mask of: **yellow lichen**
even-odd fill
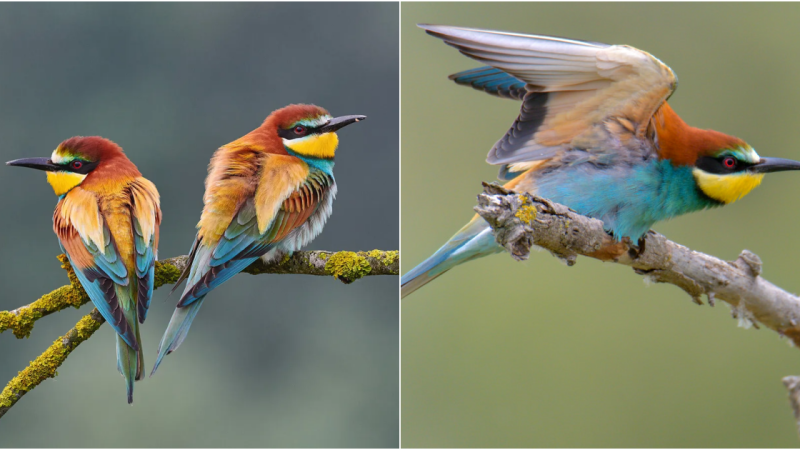
[[[283,265],[287,263],[291,258],[292,257],[291,253],[287,253],[289,252],[285,253],[279,265]]]
[[[377,249],[367,252],[359,252],[360,255],[366,256],[380,261],[385,265],[390,265],[396,262],[399,255],[399,251],[382,251]]]
[[[383,264],[388,265],[386,266],[394,264],[398,259],[399,257],[399,251],[385,251],[382,260]]]
[[[515,214],[515,217],[519,218],[522,221],[532,226],[533,221],[536,219],[537,213],[535,206],[531,205],[524,205],[519,208]]]
[[[180,270],[173,265],[157,261],[155,262],[154,285],[154,289],[166,284],[174,284],[180,276]]]
[[[325,265],[325,271],[347,284],[351,283],[356,280],[363,277],[371,272],[371,266],[366,258],[350,251],[341,251],[330,256]]]

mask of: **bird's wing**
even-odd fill
[[[491,67],[481,67],[474,69],[467,70],[449,76],[449,78],[458,84],[472,87],[498,97],[516,100],[522,100],[527,92],[526,88],[526,82],[519,79],[499,69]]]
[[[253,194],[244,198],[227,226],[216,241],[204,239],[201,228],[191,262],[191,269],[185,290],[178,306],[182,307],[192,303],[242,270],[307,221],[332,189],[333,179],[320,171],[310,171],[308,165],[296,158],[284,155],[268,154],[263,162],[259,180]]]
[[[154,271],[159,238],[159,230],[161,219],[160,203],[158,191],[153,183],[143,177],[139,177],[130,185],[131,205],[134,242],[136,254],[135,261],[138,285],[137,296],[138,319],[141,324],[146,318],[152,296],[154,284]]]
[[[126,318],[135,307],[128,296],[120,296],[116,286],[129,286],[128,272],[107,225],[104,220],[95,194],[76,186],[57,205],[54,215],[54,230],[72,265],[76,275],[95,306],[106,320],[128,345],[134,349],[139,348],[134,329],[135,322],[131,323]]]
[[[622,137],[625,142],[631,136],[640,138],[644,137],[653,114],[676,88],[677,80],[672,70],[650,54],[628,46],[616,46],[552,37],[436,25],[419,25],[430,34],[443,40],[464,54],[508,75],[498,78],[502,94],[519,88],[514,79],[526,83],[521,113],[505,136],[495,144],[486,160],[491,164],[510,164],[548,159],[571,147],[602,145],[598,140]],[[454,75],[456,81],[470,84],[491,93],[491,81],[486,78],[498,75],[489,68],[473,69],[478,75],[477,85],[471,82],[467,71]],[[598,127],[606,128],[598,134]]]

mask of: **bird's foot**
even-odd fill
[[[637,245],[632,244],[631,240],[627,237],[623,238],[623,242],[627,243],[629,247],[628,254],[631,259],[636,259],[644,253],[646,248],[646,234],[641,237],[637,240]]]

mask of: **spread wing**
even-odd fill
[[[206,231],[204,227],[212,229],[219,228],[217,224],[201,222],[200,229],[190,256],[190,272],[187,278],[187,285],[177,307],[182,307],[192,303],[245,268],[306,222],[332,192],[334,181],[331,176],[317,170],[310,170],[306,164],[297,158],[281,155],[266,155],[258,184],[249,195],[244,195],[239,206],[222,232],[216,236]],[[204,210],[214,208],[214,195],[212,201],[206,203]]]
[[[603,140],[627,141],[629,137],[644,137],[653,114],[676,88],[677,79],[671,69],[650,54],[628,46],[617,46],[552,37],[435,25],[420,25],[428,34],[440,38],[464,54],[489,66],[451,76],[457,83],[469,85],[503,97],[520,98],[523,102],[520,115],[505,136],[497,142],[488,155],[487,163],[501,165],[550,159],[564,149],[575,147],[584,148],[601,145]],[[524,82],[524,90],[519,87]]]
[[[139,313],[139,321],[143,323],[153,286],[153,269],[156,256],[160,218],[157,192],[151,182],[139,177],[130,184],[130,199],[122,206],[130,208],[132,222],[131,229],[136,248],[135,267],[138,297],[134,299],[129,270],[108,226],[101,213],[97,197],[92,192],[76,187],[59,202],[54,213],[54,230],[75,271],[76,275],[95,306],[114,329],[134,350],[139,348],[134,329],[137,309]]]

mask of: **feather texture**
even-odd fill
[[[91,300],[118,335],[117,349],[118,367],[127,380],[128,401],[132,403],[133,381],[141,378],[144,364],[138,325],[144,322],[153,292],[154,266],[157,254],[158,232],[161,219],[158,193],[153,184],[141,176],[121,186],[118,192],[97,194],[79,187],[73,189],[58,203],[54,217],[54,230],[74,267],[76,274]]]
[[[434,25],[419,25],[431,35],[441,39],[465,55],[489,66],[455,74],[451,79],[498,96],[522,100],[521,113],[509,130],[490,150],[487,162],[501,166],[500,175],[508,189],[535,194],[565,205],[584,215],[602,220],[606,229],[617,238],[640,239],[656,222],[736,200],[759,184],[761,174],[708,173],[695,166],[700,158],[716,160],[727,154],[743,155],[746,164],[756,164],[760,159],[751,147],[738,138],[714,131],[697,129],[684,123],[666,102],[677,86],[677,79],[671,69],[649,53],[627,46],[615,46],[553,37]],[[402,295],[407,295],[456,265],[499,250],[483,221],[476,218],[429,258],[402,277]]]
[[[186,280],[185,288],[159,346],[153,373],[157,370],[164,356],[174,351],[184,340],[205,297],[209,292],[234,276],[260,257],[270,258],[299,249],[319,233],[330,214],[336,187],[332,172],[333,163],[328,150],[308,150],[301,155],[294,152],[278,134],[278,129],[287,129],[297,121],[316,124],[313,114],[329,120],[326,110],[308,105],[293,105],[271,114],[260,128],[217,150],[211,160],[204,198],[204,208],[190,255],[188,270],[180,277]],[[307,139],[307,145],[324,145],[335,136],[324,139]],[[318,158],[310,155],[325,155]]]
[[[523,106],[520,116],[506,135],[492,148],[487,159],[488,163],[502,165],[553,158],[566,149],[579,145],[608,146],[618,137],[614,133],[598,132],[597,128],[603,128],[606,122],[620,118],[632,127],[623,131],[642,139],[653,114],[676,87],[677,81],[671,69],[647,53],[627,46],[614,46],[553,37],[434,25],[420,25],[430,34],[443,40],[466,55],[525,82],[528,93],[523,99]],[[538,93],[549,93],[543,97]]]

